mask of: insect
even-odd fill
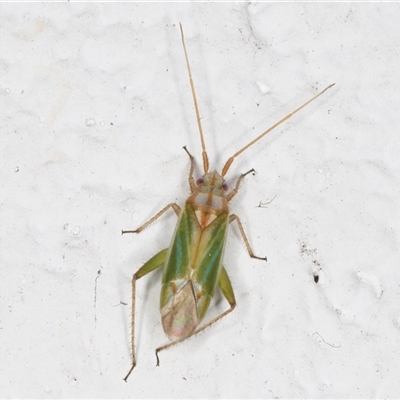
[[[267,258],[254,255],[240,220],[237,215],[229,213],[228,203],[236,195],[245,176],[253,172],[253,168],[239,176],[230,192],[224,178],[236,157],[333,86],[332,84],[266,130],[230,157],[225,164],[220,174],[216,171],[209,172],[209,164],[198,105],[182,27],[180,23],[181,38],[202,148],[203,176],[195,180],[193,176],[195,167],[195,159],[185,146],[184,149],[190,160],[189,183],[191,194],[182,208],[177,203],[170,203],[148,221],[135,230],[122,231],[122,234],[140,232],[172,208],[179,217],[169,248],[163,249],[149,260],[132,276],[132,329],[131,334],[132,356],[132,365],[124,380],[126,381],[136,365],[135,340],[135,319],[136,281],[154,270],[163,267],[162,285],[160,299],[160,306],[162,325],[165,333],[172,342],[156,349],[157,366],[159,363],[158,353],[200,332],[233,311],[236,305],[234,292],[226,270],[222,263],[229,223],[236,222],[250,257],[263,260]],[[217,286],[231,307],[203,325],[199,326],[205,315]]]

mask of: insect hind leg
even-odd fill
[[[136,365],[135,339],[135,319],[136,297],[136,281],[146,275],[163,266],[165,262],[168,252],[168,248],[162,250],[154,256],[147,262],[133,275],[132,282],[132,298],[131,319],[132,323],[131,328],[131,342],[132,362],[131,367],[127,374],[123,379],[127,382],[128,377],[129,377]]]

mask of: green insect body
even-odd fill
[[[172,340],[178,340],[186,337],[193,333],[205,315],[218,283],[225,247],[229,217],[229,210],[223,187],[225,181],[218,173],[214,172],[205,175],[194,192],[188,199],[180,215],[166,259],[162,281],[160,304],[163,328],[167,336]]]
[[[330,85],[262,133],[228,159],[221,172],[208,172],[209,165],[195,92],[183,34],[182,26],[180,26],[181,36],[200,136],[202,148],[203,167],[204,175],[196,181],[193,176],[195,165],[194,157],[184,148],[190,159],[189,183],[191,192],[182,209],[175,203],[169,204],[146,223],[134,231],[122,231],[122,233],[139,233],[171,208],[175,211],[179,218],[170,246],[156,254],[135,273],[132,280],[132,329],[131,333],[132,355],[132,365],[124,380],[126,381],[136,365],[135,340],[134,341],[135,326],[136,280],[163,266],[162,288],[160,298],[160,306],[162,325],[165,333],[172,342],[156,349],[157,366],[159,363],[158,353],[198,333],[233,311],[236,305],[235,295],[226,270],[222,264],[225,248],[228,226],[232,221],[236,222],[250,257],[266,261],[266,257],[259,257],[254,254],[239,218],[234,214],[229,214],[228,202],[237,194],[242,180],[251,170],[239,176],[233,189],[229,191],[224,178],[235,158],[279,125],[291,117],[335,84]],[[218,286],[231,307],[204,324],[200,326]]]

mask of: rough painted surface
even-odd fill
[[[240,3],[103,4],[65,3],[0,4],[0,150],[1,154],[0,229],[0,397],[281,397],[399,397],[400,324],[399,233],[400,143],[399,128],[400,56],[398,36],[399,6],[395,4],[266,4]],[[183,144],[200,160],[199,141],[177,22],[184,27],[212,169],[219,168],[239,147],[331,82],[337,82],[334,88],[238,159],[227,176],[230,185],[238,174],[254,167],[258,174],[247,177],[230,208],[241,217],[255,252],[269,257],[267,264],[249,258],[235,226],[231,229],[224,263],[234,286],[238,305],[233,313],[199,336],[160,354],[161,367],[155,368],[154,349],[165,342],[158,310],[161,273],[138,282],[137,367],[127,385],[122,379],[130,367],[129,350],[130,276],[151,256],[168,245],[176,219],[173,212],[137,236],[120,236],[121,229],[135,228],[170,201],[182,204],[188,193],[187,174],[189,165]],[[211,317],[228,306],[218,295]]]

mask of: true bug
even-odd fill
[[[235,296],[226,270],[222,265],[228,225],[232,220],[236,222],[249,254],[253,258],[262,260],[267,258],[255,256],[239,219],[235,214],[229,214],[228,202],[237,194],[241,182],[246,175],[254,171],[253,169],[239,176],[233,189],[229,191],[224,179],[234,159],[267,134],[325,92],[335,84],[332,84],[266,130],[229,158],[223,168],[221,174],[215,171],[208,173],[209,165],[198,106],[182,28],[180,23],[181,37],[201,142],[204,175],[195,181],[194,176],[195,160],[185,146],[184,149],[190,158],[189,184],[191,192],[182,209],[175,203],[170,203],[152,218],[135,230],[122,231],[122,233],[139,233],[168,210],[172,208],[179,217],[170,247],[162,250],[145,263],[133,276],[132,283],[132,329],[131,334],[132,356],[132,365],[124,380],[126,381],[136,365],[136,359],[134,338],[135,328],[135,313],[136,281],[154,270],[164,266],[160,302],[160,306],[163,328],[171,342],[156,349],[157,366],[159,363],[158,353],[196,334],[233,311],[236,305]],[[219,287],[229,304],[230,308],[202,326],[198,327],[206,313],[217,286]]]

